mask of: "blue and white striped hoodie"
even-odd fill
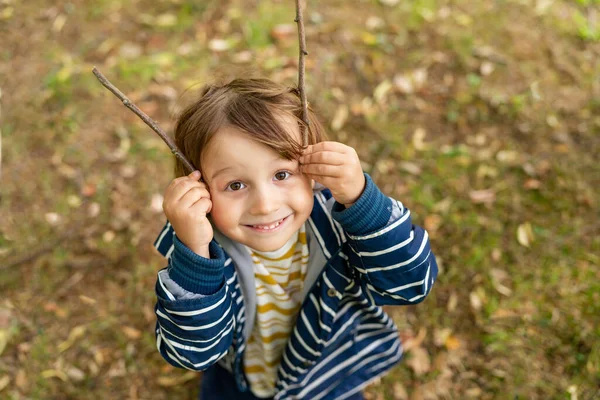
[[[429,292],[437,276],[437,266],[426,231],[412,224],[409,210],[398,201],[385,196],[366,173],[367,185],[361,197],[348,209],[335,201],[328,189],[315,192],[314,206],[307,223],[307,238],[310,255],[304,287],[304,299],[278,371],[276,399],[344,399],[358,392],[371,381],[389,370],[402,357],[402,348],[396,327],[390,317],[382,310],[382,305],[410,305],[422,301]],[[207,259],[192,252],[176,236],[168,222],[155,243],[155,248],[168,259],[168,266],[159,272],[156,286],[157,346],[163,357],[173,366],[199,371],[206,369],[217,362],[232,373],[240,391],[249,390],[243,371],[243,359],[245,344],[252,330],[256,309],[256,299],[252,261],[243,246],[230,240],[217,231],[209,247],[211,258]]]

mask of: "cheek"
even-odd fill
[[[211,218],[216,227],[221,231],[225,231],[235,225],[237,225],[238,217],[239,217],[236,203],[228,199],[218,196],[211,196],[212,203]]]
[[[294,194],[290,198],[294,199],[294,204],[296,209],[304,214],[309,215],[312,210],[314,200],[312,188],[312,182],[308,179],[303,180],[303,184],[298,186]]]

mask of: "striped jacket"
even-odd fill
[[[278,371],[275,399],[344,399],[359,391],[371,381],[391,368],[402,357],[402,348],[396,327],[381,305],[410,305],[422,301],[429,292],[437,276],[437,264],[430,248],[427,232],[411,223],[410,211],[399,202],[384,195],[366,174],[367,186],[358,201],[348,209],[334,200],[327,189],[315,192],[314,206],[307,223],[307,238],[310,254],[304,288],[304,299]],[[218,232],[210,245],[211,259],[198,256],[179,241],[168,222],[155,243],[155,248],[168,259],[168,267],[159,272],[156,286],[157,300],[155,311],[157,316],[156,335],[158,349],[165,360],[174,366],[194,370],[204,370],[217,362],[232,373],[240,391],[249,390],[243,371],[243,358],[246,341],[251,332],[256,310],[252,262],[247,251]]]

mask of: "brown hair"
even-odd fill
[[[248,134],[252,139],[269,147],[286,159],[297,159],[302,153],[302,144],[295,141],[290,132],[285,132],[279,122],[284,115],[293,117],[301,128],[304,124],[301,118],[302,107],[298,89],[283,86],[267,79],[236,79],[224,85],[207,85],[201,91],[200,97],[185,109],[179,116],[175,124],[174,138],[177,146],[188,159],[199,169],[202,153],[220,128],[231,125]],[[308,144],[314,144],[325,140],[325,131],[311,108],[309,108]],[[177,177],[186,175],[186,167],[176,158],[175,173]]]

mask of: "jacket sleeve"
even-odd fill
[[[184,245],[176,236],[171,226],[168,222],[154,244],[157,249],[168,261],[168,266],[159,272],[156,287],[157,300],[155,311],[157,317],[156,332],[156,341],[157,347],[163,358],[173,366],[198,371],[204,370],[226,355],[233,339],[235,323],[231,287],[225,279],[224,268],[231,260],[214,240],[209,247],[211,259],[206,259],[196,254]]]
[[[343,227],[347,237],[347,254],[350,264],[354,266],[361,285],[371,296],[377,305],[399,305],[414,304],[422,301],[430,291],[437,276],[438,270],[435,258],[431,250],[427,232],[420,227],[412,224],[410,211],[399,202],[384,195],[366,173],[366,188],[357,202],[347,209],[337,202],[333,205],[332,216]]]

